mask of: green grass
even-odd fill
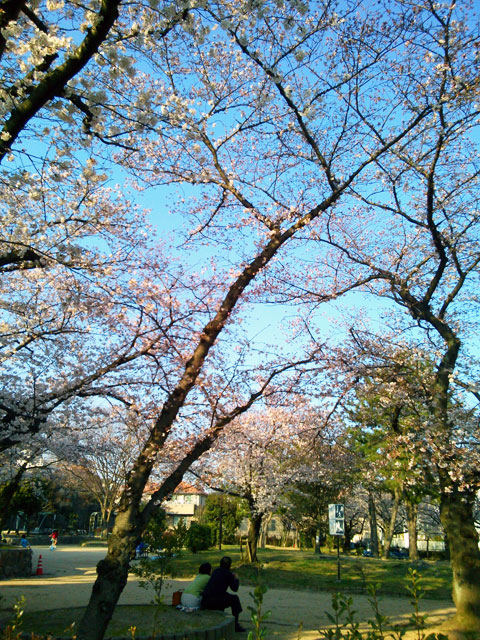
[[[406,576],[411,563],[406,560],[385,560],[352,556],[341,556],[341,580],[337,582],[337,557],[333,554],[316,555],[309,551],[268,548],[259,550],[259,567],[243,564],[237,547],[225,546],[222,551],[211,550],[193,554],[184,551],[176,560],[176,578],[192,577],[201,563],[209,561],[215,568],[224,554],[232,557],[233,567],[243,585],[256,585],[260,574],[262,582],[269,588],[279,588],[315,591],[339,591],[349,593],[365,592],[365,583],[380,584],[379,595],[407,595],[406,586]],[[440,599],[450,599],[452,586],[451,568],[447,561],[424,561],[416,567],[422,578],[422,587],[425,592],[425,598]]]
[[[173,633],[198,629],[208,629],[216,626],[225,620],[225,613],[216,611],[202,611],[187,613],[179,611],[173,607],[164,605],[160,608],[158,617],[155,622],[155,615],[156,607],[152,605],[118,605],[106,632],[106,637],[127,637],[131,635],[130,627],[136,627],[135,636],[158,635],[165,633]],[[22,618],[23,622],[21,628],[23,632],[33,632],[40,635],[49,635],[66,637],[75,635],[75,628],[83,613],[84,608],[67,608],[38,612],[24,613]]]

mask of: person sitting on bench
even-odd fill
[[[181,598],[181,605],[188,608],[200,608],[202,601],[202,595],[205,588],[210,579],[211,570],[212,568],[210,563],[206,562],[199,566],[199,572],[192,582],[183,592]]]
[[[234,592],[238,591],[239,585],[239,580],[236,574],[231,571],[231,558],[225,555],[220,562],[220,566],[214,570],[203,592],[202,601],[202,607],[206,609],[215,610],[224,610],[230,606],[235,620],[235,631],[241,632],[246,630],[239,624],[238,617],[242,610],[242,607],[238,596],[227,592],[228,587]]]

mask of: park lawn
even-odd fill
[[[224,621],[226,616],[223,612],[213,611],[201,611],[189,613],[184,613],[171,606],[163,605],[158,609],[158,616],[155,620],[157,609],[154,605],[117,605],[111,621],[106,632],[106,637],[127,637],[132,636],[131,628],[135,626],[135,636],[157,636],[163,633],[174,633],[216,627]],[[44,611],[24,612],[22,619],[21,631],[41,635],[52,635],[58,637],[73,637],[75,633],[75,625],[81,617],[85,608],[67,608]]]
[[[259,567],[243,563],[238,547],[226,545],[221,551],[215,550],[204,551],[194,554],[184,551],[175,561],[176,571],[175,578],[193,577],[201,563],[209,561],[215,569],[223,555],[231,555],[233,569],[239,576],[242,585],[255,585],[260,580],[269,588],[279,588],[315,591],[338,591],[348,593],[366,592],[366,584],[380,584],[379,594],[404,596],[408,594],[406,588],[408,583],[407,576],[409,568],[414,567],[422,577],[421,586],[425,593],[424,597],[432,599],[450,599],[452,586],[451,568],[447,561],[423,561],[417,565],[413,565],[407,560],[385,560],[352,556],[340,556],[340,581],[337,580],[337,558],[335,554],[323,553],[317,556],[310,551],[271,548],[259,549]]]

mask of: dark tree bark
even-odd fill
[[[384,545],[383,552],[383,557],[388,558],[389,556],[392,540],[394,534],[395,528],[398,512],[400,500],[401,492],[399,488],[396,488],[393,493],[393,503],[389,521],[385,535]]]
[[[28,465],[22,465],[17,471],[17,472],[13,478],[5,484],[0,494],[0,532],[4,529],[11,514],[10,506],[16,492],[20,486],[21,481]]]
[[[261,528],[262,524],[263,514],[253,514],[249,519],[249,524],[247,538],[247,559],[249,563],[254,563],[258,562],[257,551]]]
[[[48,71],[39,82],[31,87],[27,98],[22,101],[17,101],[6,120],[3,131],[9,135],[8,140],[0,142],[0,162],[11,148],[14,142],[30,120],[54,98],[62,95],[68,82],[79,73],[97,52],[100,46],[105,40],[118,17],[118,10],[121,0],[102,0],[99,10],[92,25],[87,31],[83,40],[73,52],[58,66]],[[21,6],[26,3],[17,3]]]
[[[373,495],[370,491],[368,498],[369,523],[370,525],[370,543],[372,552],[374,557],[379,557],[379,546],[378,535],[377,520],[375,504]]]
[[[407,499],[405,503],[407,514],[407,522],[409,538],[409,560],[415,562],[419,560],[417,527],[418,509],[418,503]]]
[[[90,600],[78,628],[77,640],[99,640],[103,638],[117,602],[127,580],[130,560],[134,557],[136,544],[158,503],[173,492],[193,462],[208,450],[226,425],[249,408],[262,394],[275,374],[273,372],[262,388],[248,399],[245,403],[217,422],[206,437],[195,445],[184,457],[176,469],[165,481],[160,489],[153,494],[147,506],[141,509],[142,494],[158,456],[168,437],[179,412],[195,384],[210,350],[227,322],[230,315],[249,284],[276,254],[280,247],[292,237],[298,229],[308,224],[335,200],[339,197],[339,192],[305,216],[301,225],[298,221],[283,233],[275,233],[268,243],[243,270],[229,288],[215,315],[205,326],[175,388],[170,392],[153,425],[148,438],[139,456],[130,470],[117,512],[116,522],[110,539],[107,554],[97,567],[97,578],[93,588]]]
[[[441,497],[441,520],[447,535],[450,552],[451,565],[453,574],[453,597],[456,608],[455,620],[461,628],[478,631],[480,616],[480,557],[478,545],[479,539],[474,523],[473,507],[476,493],[463,491],[450,487],[450,491],[443,491]]]

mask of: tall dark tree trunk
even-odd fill
[[[4,485],[0,494],[0,532],[6,528],[7,521],[12,514],[10,506],[15,495],[20,486],[21,481],[28,465],[22,465],[17,471],[14,477]]]
[[[461,629],[477,631],[480,627],[480,554],[478,545],[479,539],[474,523],[473,511],[475,496],[474,492],[460,491],[450,486],[449,491],[442,491],[440,509],[440,517],[448,539],[453,577],[453,598],[456,608],[455,621]]]
[[[452,481],[442,466],[438,470],[441,496],[440,505],[440,516],[448,541],[453,580],[453,598],[456,608],[455,621],[461,629],[477,631],[480,629],[480,554],[478,544],[478,536],[474,523],[473,509],[475,500],[476,486],[469,491],[459,489]],[[450,328],[442,324],[440,332],[445,341],[447,348],[438,368],[433,396],[434,400],[432,414],[441,431],[441,436],[453,447],[454,443],[449,442],[449,435],[451,428],[449,417],[449,395],[451,374],[455,367],[460,347],[460,341]],[[452,464],[460,464],[452,452]]]
[[[318,207],[282,233],[275,233],[267,243],[242,271],[230,286],[214,317],[209,320],[198,338],[190,358],[186,361],[184,370],[175,388],[171,391],[160,409],[143,449],[130,471],[121,498],[113,531],[109,543],[107,555],[97,566],[97,578],[94,584],[89,602],[78,627],[77,640],[99,640],[103,638],[119,597],[127,581],[130,560],[134,557],[135,548],[146,524],[159,503],[175,489],[192,463],[210,448],[226,424],[252,406],[255,400],[262,395],[263,389],[251,394],[246,402],[218,420],[206,436],[192,447],[179,463],[176,469],[153,495],[145,508],[140,512],[142,494],[156,460],[168,437],[179,412],[195,384],[210,350],[221,332],[240,298],[259,272],[264,269],[280,248],[301,228],[308,225],[315,218],[319,216],[322,209]],[[340,197],[340,190],[328,199],[328,207]],[[250,550],[256,555],[256,546]]]
[[[414,562],[418,561],[419,557],[418,548],[417,523],[418,515],[418,503],[407,499],[405,503],[407,514],[407,522],[409,538],[409,559]]]
[[[378,535],[377,520],[375,504],[373,494],[369,491],[368,500],[369,521],[370,527],[370,544],[372,552],[374,557],[379,557],[379,548]]]
[[[393,503],[389,522],[385,534],[384,546],[383,551],[383,557],[388,559],[392,540],[395,530],[395,526],[397,518],[401,494],[401,490],[399,488],[395,488],[393,495]]]
[[[130,562],[135,555],[135,548],[143,530],[143,523],[139,507],[140,500],[134,500],[127,508],[117,513],[114,528],[108,542],[108,550],[105,558],[97,564],[97,578],[94,584],[89,602],[78,628],[77,637],[87,640],[96,640],[103,637],[110,621],[119,598],[127,582]]]
[[[263,514],[253,514],[249,519],[249,524],[247,538],[247,562],[252,563],[258,562],[257,553],[258,542],[260,534],[263,516]]]
[[[259,540],[259,548],[265,548],[268,538],[268,528],[273,517],[273,513],[269,513],[267,517],[262,522],[261,530]]]

